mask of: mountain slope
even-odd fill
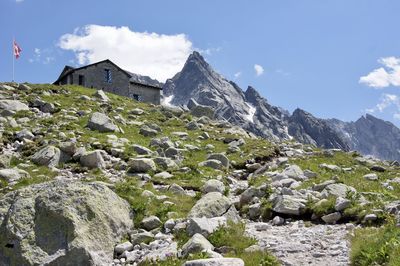
[[[377,118],[369,114],[363,116],[356,121],[347,123],[334,119],[327,120],[327,122],[335,131],[344,136],[352,149],[367,155],[371,155],[380,158],[384,158],[390,160],[400,160],[400,129],[391,123]]]
[[[353,149],[367,155],[372,155],[381,159],[400,160],[400,130],[392,124],[369,115],[361,118],[355,122],[345,122],[335,119],[320,119],[307,112],[300,109],[295,110],[292,115],[281,108],[269,104],[267,100],[260,95],[255,88],[249,86],[245,92],[235,83],[226,79],[215,71],[211,67],[198,52],[193,52],[189,57],[182,70],[171,79],[167,80],[163,88],[164,96],[172,99],[170,103],[179,106],[185,106],[192,97],[200,104],[213,108],[218,118],[222,118],[255,134],[275,141],[286,140],[293,138],[303,143],[310,144],[325,148],[339,148],[345,150]]]
[[[282,119],[284,115],[279,108],[273,107],[270,105],[251,87],[244,93],[238,85],[231,81],[229,81],[213,70],[210,66],[197,51],[190,55],[181,72],[175,75],[172,79],[168,80],[163,88],[164,97],[174,95],[170,103],[174,105],[186,105],[192,97],[200,104],[212,107],[215,111],[217,116],[242,127],[258,135],[272,139],[288,139],[289,137],[285,129],[286,126]]]
[[[325,121],[317,118],[313,116],[309,113],[305,111],[297,108],[289,119],[289,134],[299,141],[306,144],[311,144],[319,147],[328,148],[339,148],[346,151],[350,150],[350,144],[339,134]]]

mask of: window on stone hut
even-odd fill
[[[105,82],[110,83],[112,83],[112,74],[110,69],[105,69]]]

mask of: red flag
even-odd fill
[[[16,42],[14,39],[13,44],[13,52],[16,59],[18,59],[19,58],[22,51],[22,50]]]

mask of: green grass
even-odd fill
[[[162,203],[164,202],[153,197],[148,198],[141,196],[143,189],[138,186],[138,181],[132,178],[126,181],[116,184],[115,190],[118,195],[128,201],[133,209],[135,226],[138,226],[143,218],[147,216],[154,215],[160,218],[164,223],[168,218],[167,214],[170,212],[176,213],[175,218],[181,218],[186,217],[188,213],[196,202],[197,198],[181,195],[174,195],[168,192],[163,194],[169,197],[167,200],[172,202],[176,205],[166,205]],[[156,194],[158,193],[152,188],[149,183],[145,189],[149,190]]]
[[[245,252],[246,248],[257,243],[256,239],[250,237],[245,234],[245,223],[238,223],[228,222],[228,225],[219,228],[208,237],[208,241],[216,247],[220,247],[225,246],[229,247],[232,251],[225,255],[225,257],[235,257],[243,259],[246,265],[252,265],[256,266],[260,265],[265,266],[272,266],[279,265],[278,260],[267,251]]]
[[[392,220],[386,225],[379,228],[369,227],[358,229],[355,232],[354,237],[351,238],[351,265],[356,266],[383,265],[392,266],[396,266],[400,265],[400,228],[396,226],[394,220]]]

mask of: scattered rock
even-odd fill
[[[231,206],[231,201],[220,193],[218,192],[211,192],[206,194],[199,200],[196,203],[191,210],[188,216],[189,218],[198,217],[204,217],[209,218],[223,216],[228,210]]]
[[[225,189],[225,188],[224,184],[220,181],[215,179],[211,179],[211,180],[206,181],[202,188],[202,192],[205,194],[211,192],[215,192],[224,193]]]
[[[366,180],[373,181],[375,181],[379,179],[377,174],[373,173],[369,173],[371,174],[367,174],[363,176]]]
[[[23,170],[16,168],[13,168],[9,169],[1,169],[0,172],[0,179],[4,179],[5,180],[9,183],[12,183],[17,181],[21,179],[22,178],[30,178],[30,177],[29,173]]]
[[[185,257],[189,255],[189,254],[193,254],[198,253],[209,250],[214,250],[214,246],[202,235],[197,233],[198,234],[193,235],[192,238],[187,241],[182,247],[182,256]]]
[[[306,202],[305,200],[296,198],[292,196],[286,195],[281,195],[276,198],[273,205],[273,211],[274,211],[278,213],[290,215],[300,215],[304,213],[306,209]]]
[[[215,154],[210,154],[207,159],[210,160],[216,160],[220,161],[223,167],[228,168],[229,168],[229,160],[227,156],[221,153],[213,153]]]
[[[21,111],[25,111],[29,110],[29,107],[25,104],[17,100],[0,100],[0,114],[4,116],[11,116],[15,114],[16,112]]]
[[[150,216],[145,218],[141,221],[141,223],[142,227],[147,230],[152,230],[161,226],[163,224],[157,216]]]
[[[335,213],[331,213],[323,216],[321,218],[325,223],[330,224],[335,224],[339,219],[340,221],[341,215],[339,212],[333,212]]]
[[[92,95],[95,97],[99,99],[104,102],[108,102],[109,101],[109,97],[107,96],[103,90],[98,90]]]
[[[338,197],[336,200],[335,206],[335,210],[337,211],[341,211],[349,207],[350,207],[351,203],[351,201],[347,199],[342,197]]]
[[[154,171],[156,170],[156,166],[153,160],[148,158],[137,158],[132,160],[131,160],[129,164],[130,165],[129,172],[134,173],[145,173],[149,171]]]
[[[104,169],[105,167],[105,163],[102,153],[105,151],[100,150],[96,150],[94,151],[88,152],[84,154],[80,157],[80,164],[85,167],[91,168],[95,168]]]
[[[189,236],[193,236],[194,234],[198,233],[206,237],[214,232],[217,228],[221,226],[225,226],[228,220],[224,217],[218,217],[208,218],[204,217],[198,218],[199,217],[195,217],[190,219],[189,220],[187,228],[187,232]]]
[[[113,124],[110,118],[104,114],[98,112],[94,112],[91,116],[88,123],[88,127],[93,130],[97,130],[101,132],[117,132],[119,131],[117,126]]]
[[[158,131],[149,127],[148,125],[144,125],[140,128],[139,133],[142,135],[146,137],[153,137],[157,135],[158,133]]]
[[[50,167],[56,167],[60,162],[64,161],[61,157],[61,151],[57,148],[53,146],[46,146],[34,154],[31,158],[33,162],[39,165],[42,165]]]

